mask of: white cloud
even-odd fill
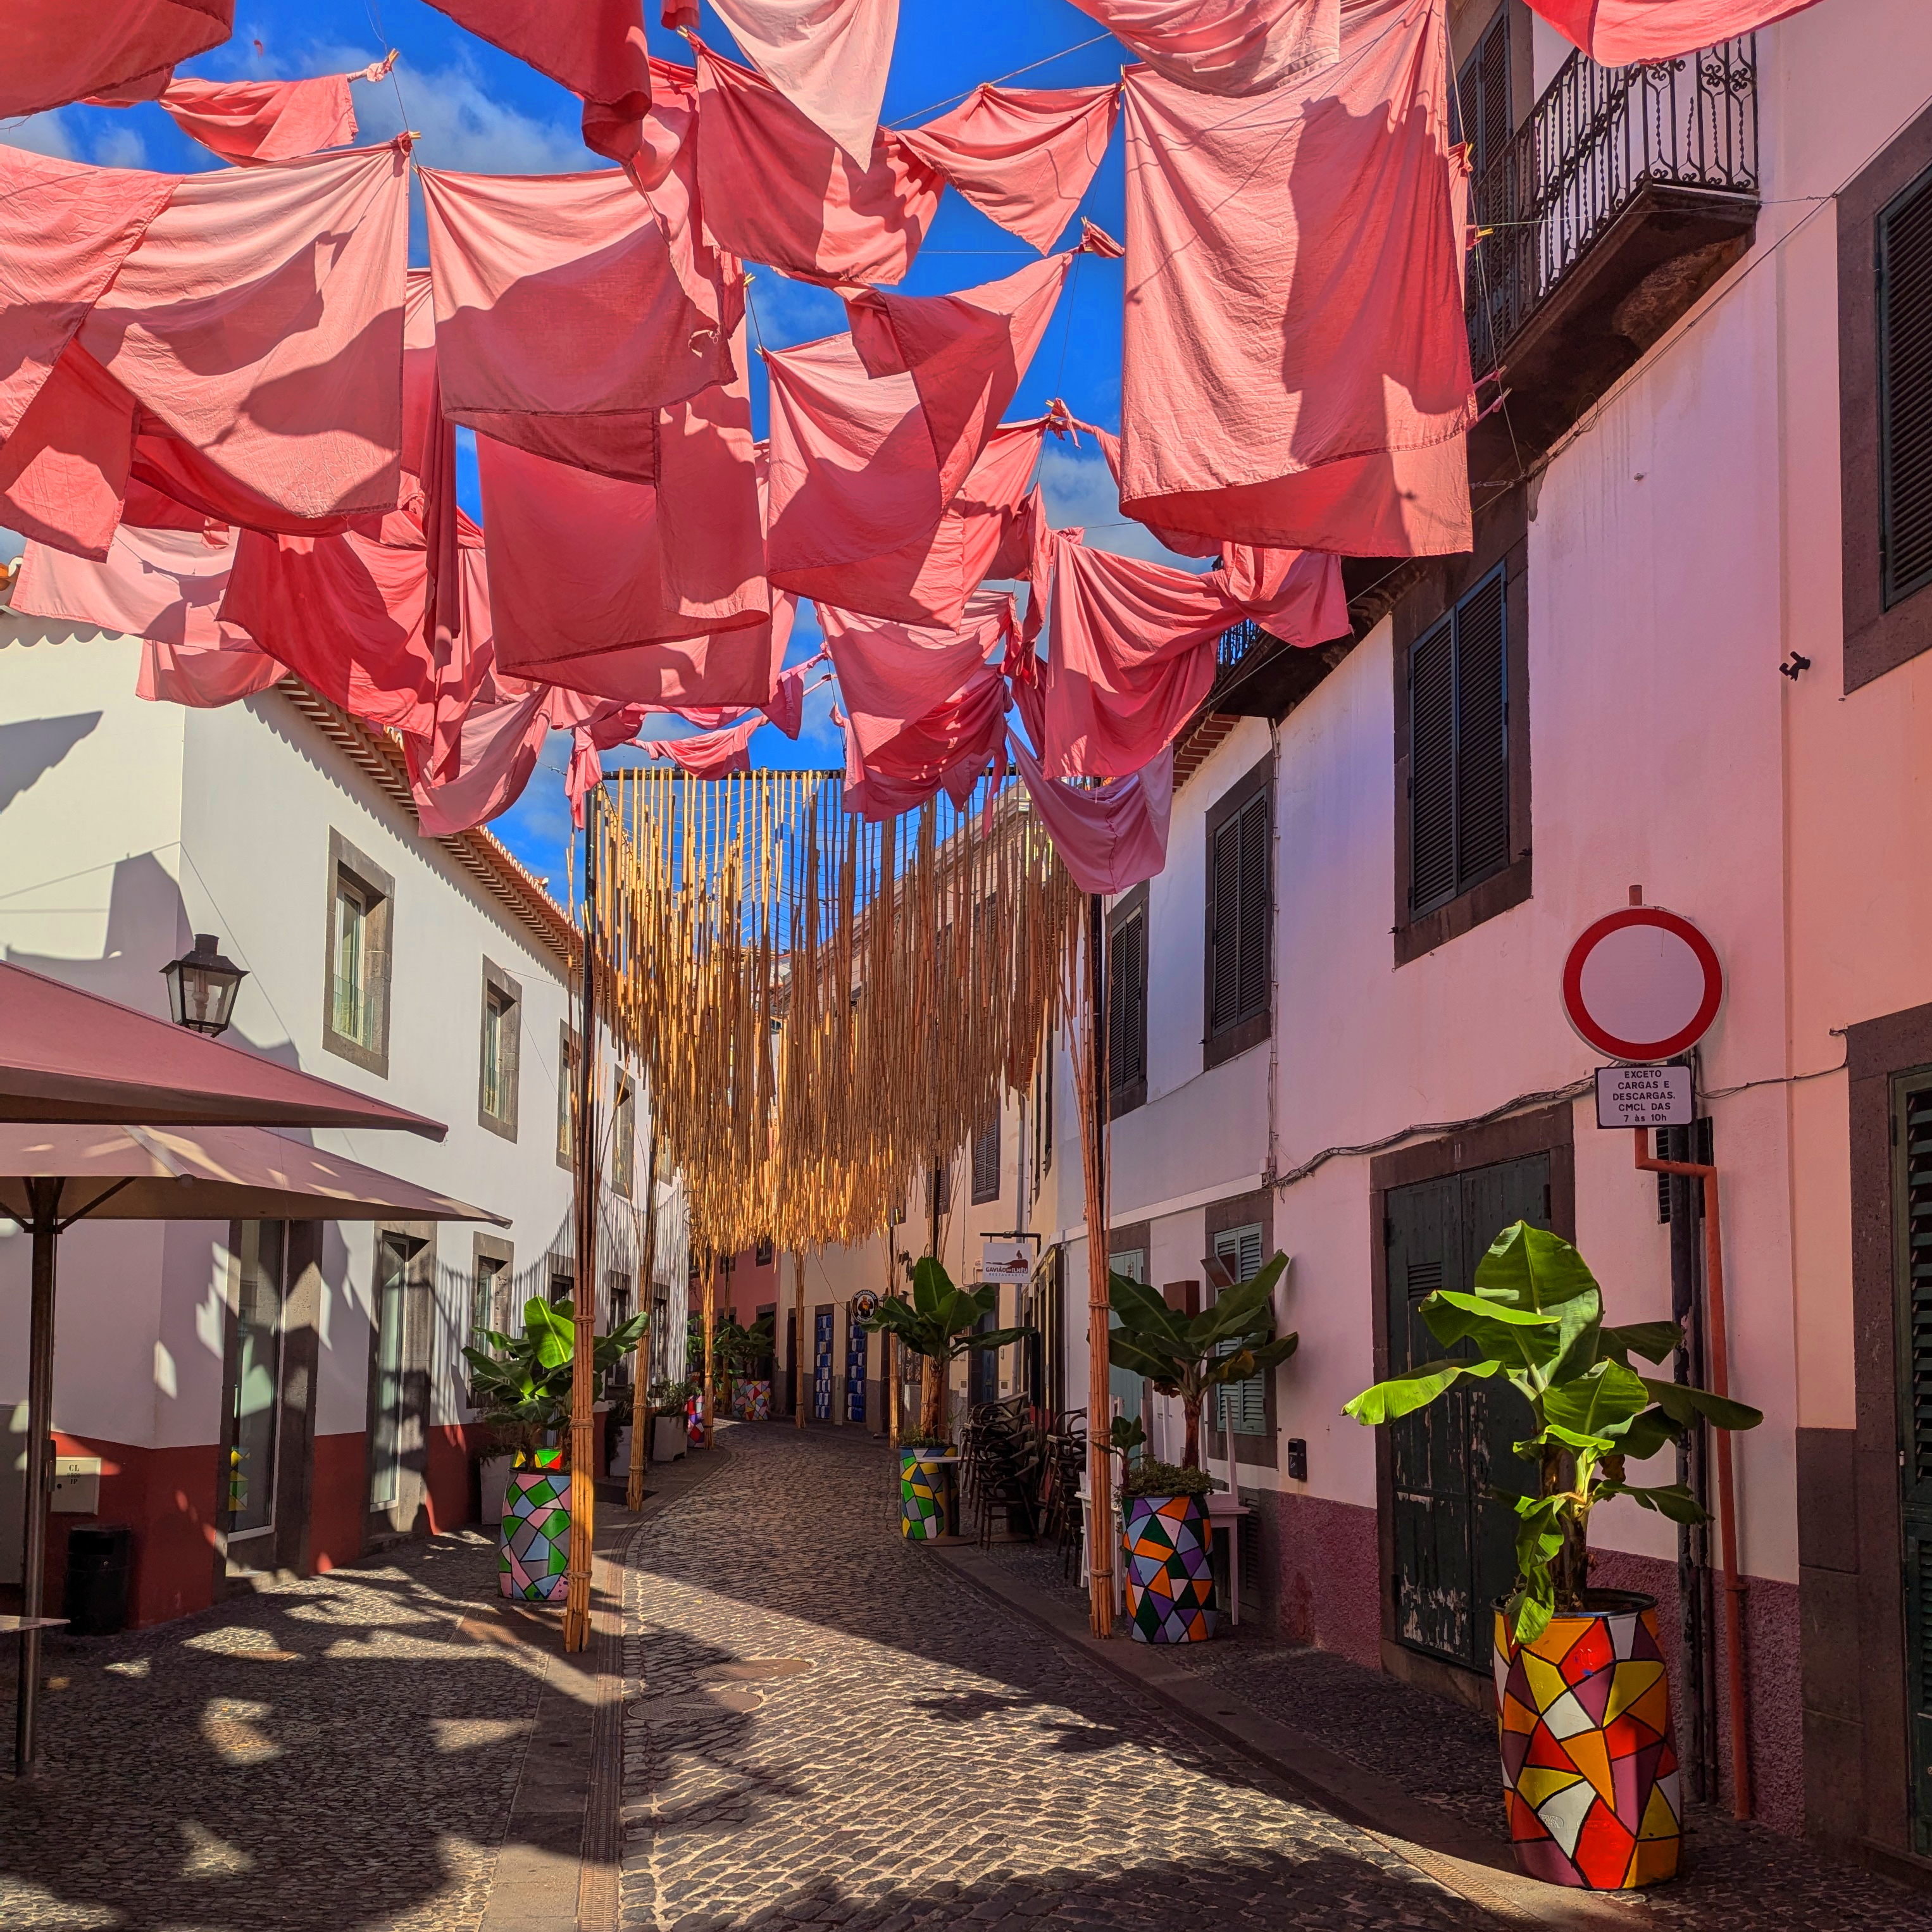
[[[52,158],[71,160],[80,158],[62,111],[58,110],[0,124],[0,143]]]
[[[1078,449],[1049,440],[1042,456],[1038,476],[1054,527],[1083,526],[1088,547],[1166,563],[1197,572],[1207,568],[1207,560],[1180,556],[1164,547],[1142,524],[1123,516],[1112,476],[1100,452],[1088,442]]]
[[[542,174],[579,171],[608,165],[584,148],[577,120],[540,121],[490,98],[470,72],[459,64],[430,71],[412,69],[398,61],[393,86],[388,82],[358,89],[356,105],[364,142],[388,140],[407,125],[422,135],[416,156],[431,168],[502,174]]]
[[[105,129],[93,142],[92,159],[98,165],[124,169],[145,169],[149,165],[145,143],[137,130],[132,126],[116,125]]]

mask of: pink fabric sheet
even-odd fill
[[[1118,86],[1052,90],[1010,90],[982,83],[960,107],[897,134],[901,145],[943,175],[948,183],[992,220],[1045,254],[1064,231],[1098,169],[1120,109]]]
[[[718,246],[735,256],[765,263],[789,277],[820,284],[895,284],[902,278],[924,238],[944,184],[941,174],[890,130],[880,130],[869,166],[861,169],[825,134],[762,78],[694,40],[698,102],[697,137],[698,182],[704,226]]]
[[[1602,64],[1615,66],[1672,58],[1756,29],[1804,10],[1816,0],[1528,0],[1532,10]]]
[[[1174,740],[1206,697],[1215,674],[1216,641],[1232,621],[1228,600],[1214,580],[1156,563],[1088,548],[1068,532],[1059,532],[1052,539],[1042,764],[1050,776],[1126,778],[1142,770]]]
[[[898,21],[898,0],[712,0],[743,54],[766,80],[862,168],[870,166]]]
[[[1139,772],[1096,789],[1076,789],[1046,776],[1039,761],[1022,742],[1009,738],[1015,764],[1056,850],[1076,884],[1084,892],[1111,894],[1124,892],[1162,872],[1167,854],[1174,784],[1174,755],[1172,746],[1165,748]]]
[[[640,0],[429,0],[430,4],[471,32],[526,63],[583,99],[582,131],[586,146],[615,160],[627,163],[639,152],[642,122],[651,104],[650,67]]]
[[[415,739],[404,740],[415,807],[422,833],[432,837],[454,836],[486,822],[513,806],[527,784],[550,730],[556,694],[539,685],[493,692],[472,706],[461,724],[455,769],[441,778],[432,774],[424,743]]]
[[[205,644],[170,642],[152,638],[143,640],[142,661],[136,676],[136,694],[145,701],[172,703],[189,709],[218,709],[268,688],[286,675],[284,668],[243,635],[236,634]]]
[[[854,348],[869,377],[910,374],[938,470],[940,502],[950,504],[1012,398],[1047,328],[1075,255],[1069,252],[1030,264],[1008,278],[954,294],[916,297],[872,288],[854,292],[845,298]]]
[[[172,194],[177,178],[144,171],[94,167],[0,145],[0,440],[10,438],[70,341]]]
[[[235,164],[265,163],[299,158],[352,142],[358,129],[349,88],[352,79],[373,80],[388,71],[386,61],[352,74],[342,74],[290,81],[260,80],[215,82],[188,79],[173,80],[159,98],[159,104],[191,139]]]
[[[1123,370],[1124,507],[1148,524],[1263,547],[1331,550],[1346,554],[1414,554],[1467,548],[1466,484],[1454,487],[1442,465],[1396,460],[1453,441],[1474,416],[1446,121],[1446,56],[1439,0],[1347,0],[1342,58],[1258,98],[1228,100],[1201,94],[1140,68],[1125,76],[1129,246]],[[1422,482],[1448,485],[1449,496],[1406,505],[1397,491]]]
[[[255,527],[301,529],[316,519],[382,514],[397,503],[400,484],[401,364],[407,202],[405,143],[374,149],[174,178],[170,197],[92,308],[0,456],[0,510],[13,527],[75,553],[101,556],[124,499],[137,428],[148,455],[145,480],[217,520]]]
[[[733,376],[731,346],[714,307],[708,315],[680,280],[670,239],[652,203],[620,172],[528,178],[456,174],[420,168],[427,218],[443,411],[453,420],[538,456],[638,482],[656,480],[658,412]]]
[[[796,610],[796,601],[784,592],[774,592],[770,617],[754,626],[545,660],[542,675],[552,686],[592,700],[675,710],[681,713],[713,709],[736,712],[747,706],[761,706],[773,698]]]
[[[1296,74],[1334,60],[1340,49],[1340,0],[1073,0],[1073,4],[1103,25],[1161,76],[1196,91],[1222,95],[1246,95],[1268,92]]]
[[[154,98],[166,83],[172,67],[226,40],[232,31],[233,0],[89,0],[83,11],[70,0],[13,0],[4,14],[5,57],[0,60],[0,118],[44,111],[110,92],[123,92],[130,98]]]
[[[756,712],[735,725],[677,740],[640,741],[640,748],[650,758],[668,759],[686,772],[703,779],[713,779],[752,769],[748,745],[752,735],[768,722],[761,712]]]

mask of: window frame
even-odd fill
[[[635,1103],[637,1086],[633,1076],[620,1064],[614,1070],[610,1164],[610,1184],[614,1191],[628,1202],[634,1196],[636,1149]]]
[[[389,1076],[394,886],[393,878],[333,828],[328,836],[321,1036],[322,1048],[383,1079]],[[362,994],[370,1015],[370,1037],[364,1040],[339,1030],[336,1024],[337,988],[340,975],[340,908],[345,886],[364,900],[362,950],[375,968]]]
[[[1148,1009],[1150,964],[1148,887],[1144,881],[1121,896],[1107,912],[1106,934],[1107,967],[1106,998],[1109,1027],[1108,1118],[1114,1120],[1145,1105],[1148,1098],[1149,1037]],[[1137,1040],[1139,1072],[1132,1078],[1120,1082],[1112,1053],[1112,1018],[1118,992],[1114,973],[1116,944],[1120,935],[1138,923],[1140,936],[1140,994]]]
[[[481,999],[477,1120],[478,1125],[514,1144],[518,1138],[520,1048],[523,996],[520,984],[513,976],[494,964],[486,956],[482,962]],[[489,1106],[490,1024],[493,998],[502,1003],[504,1012],[499,1084],[502,1111],[494,1111]]]
[[[1394,964],[1399,968],[1530,898],[1533,890],[1533,796],[1531,732],[1533,697],[1528,673],[1527,491],[1519,488],[1478,514],[1471,553],[1425,562],[1416,582],[1397,602],[1392,614],[1394,874],[1391,934]],[[1412,823],[1410,805],[1412,746],[1410,667],[1414,647],[1501,566],[1504,566],[1504,628],[1510,860],[1506,865],[1422,913],[1411,911]]]
[[[1003,1108],[996,1104],[988,1123],[974,1136],[969,1147],[970,1164],[970,1205],[982,1205],[997,1202],[1000,1195]],[[982,1154],[990,1142],[992,1175],[988,1182],[982,1180]]]
[[[1272,751],[1229,786],[1207,811],[1204,824],[1202,1041],[1204,1070],[1216,1066],[1267,1040],[1271,1032],[1276,899],[1273,785],[1274,758]],[[1216,842],[1224,828],[1258,797],[1262,800],[1267,903],[1263,918],[1262,962],[1263,1001],[1259,1009],[1216,1029],[1214,1023],[1216,893],[1214,861]]]
[[[581,1037],[566,1018],[560,1021],[555,1150],[556,1166],[565,1171],[574,1171],[578,1060]]]

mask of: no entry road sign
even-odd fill
[[[1720,1010],[1724,991],[1723,971],[1712,944],[1690,920],[1663,908],[1634,905],[1610,914],[1590,926],[1572,945],[1562,973],[1562,1000],[1566,1016],[1574,1030],[1596,1051],[1610,1058],[1633,1063],[1658,1063],[1687,1051],[1702,1038]]]

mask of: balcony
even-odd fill
[[[1760,202],[1754,40],[1748,34],[1671,61],[1617,70],[1574,55],[1474,185],[1472,212],[1482,236],[1468,261],[1467,301],[1472,360],[1486,415],[1469,439],[1472,481],[1502,483],[1516,476],[1522,461],[1547,448],[1749,248]]]

